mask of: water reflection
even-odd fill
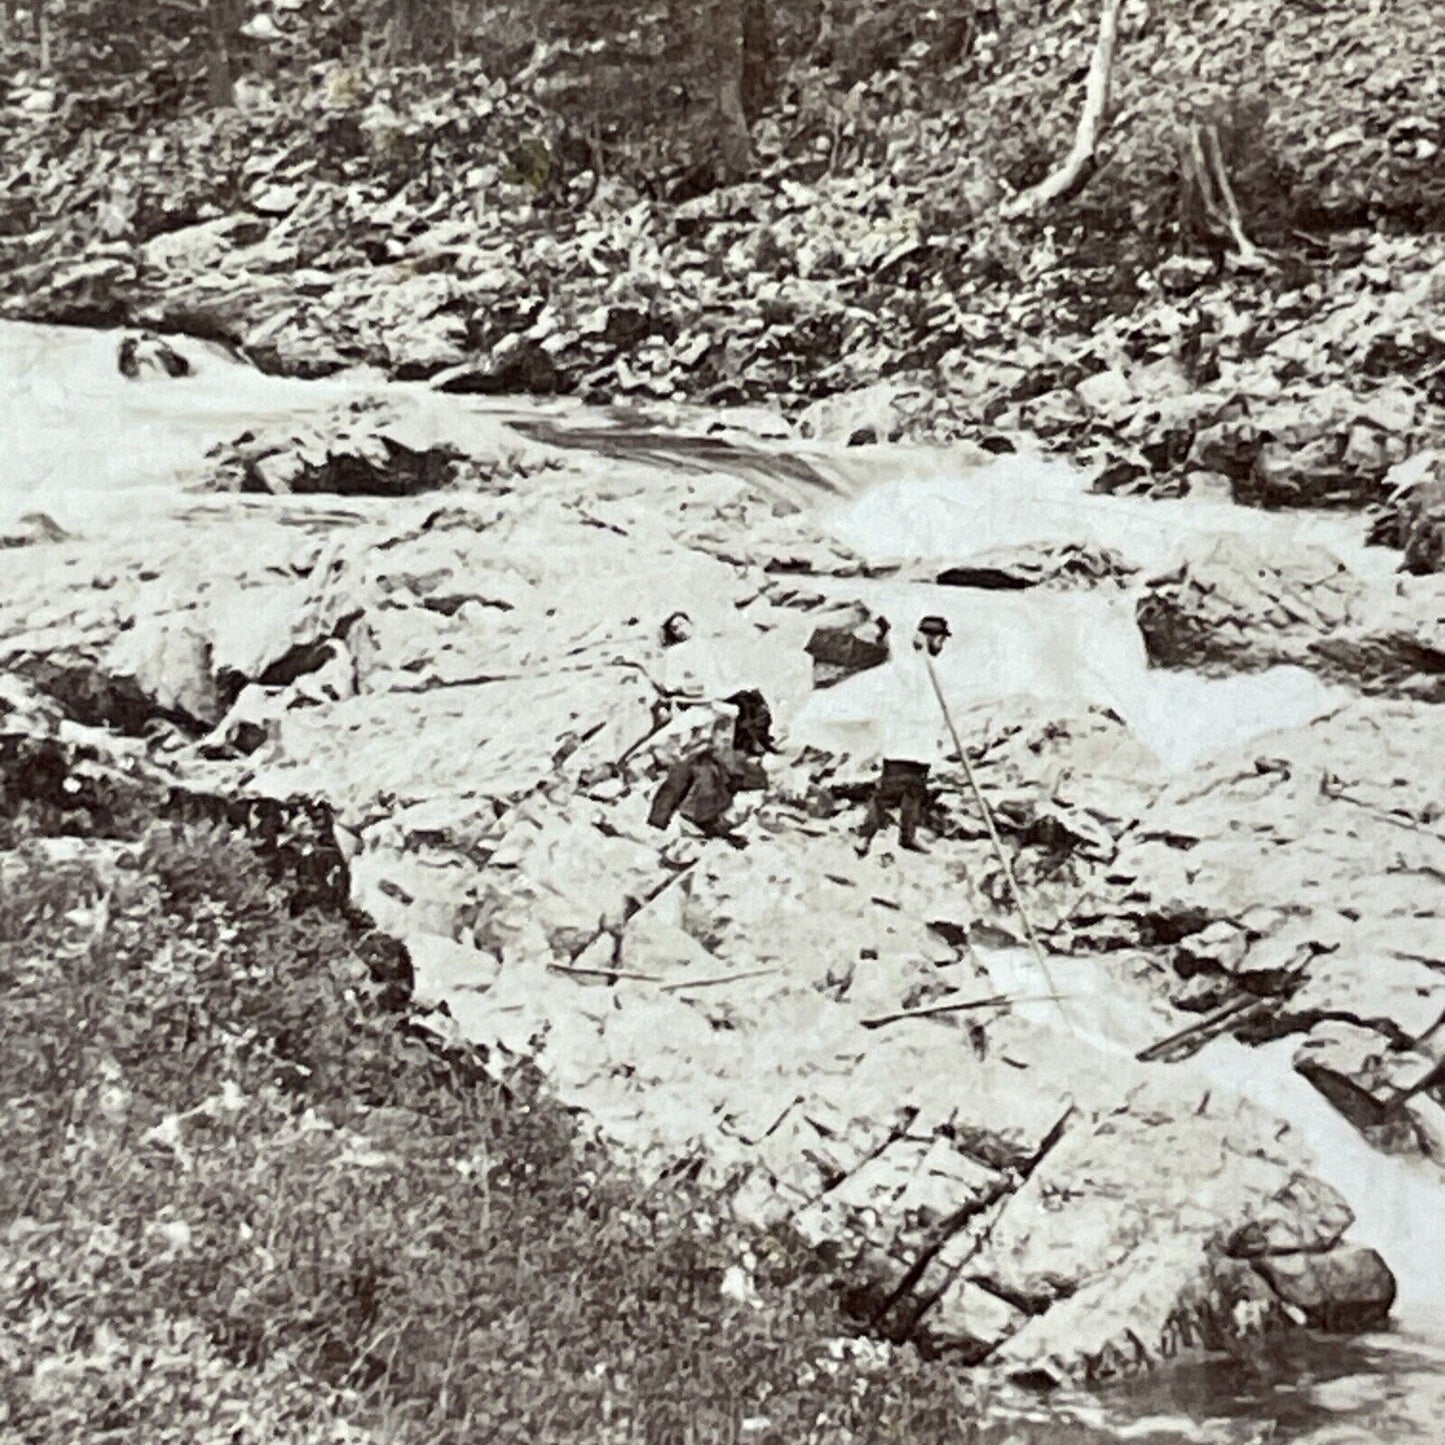
[[[1007,1394],[995,1403],[1010,1423],[999,1428],[998,1445],[1011,1439],[1018,1445],[1070,1442],[1086,1445],[1128,1441],[1135,1445],[1352,1445],[1440,1445],[1445,1404],[1445,1352],[1403,1336],[1341,1337],[1283,1335],[1251,1344],[1248,1355],[1205,1357],[1091,1393],[1058,1393],[1040,1401]]]

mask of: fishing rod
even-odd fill
[[[1060,1017],[1071,1031],[1073,1026],[1063,1005],[1026,906],[1011,863],[1004,848],[989,806],[980,787],[954,722],[931,658],[925,651],[924,660],[933,689],[964,771],[969,786],[978,805],[996,857],[1001,866],[1016,910],[1021,920],[1028,943],[1048,991],[1058,1004]]]

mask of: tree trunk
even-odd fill
[[[206,0],[208,28],[207,39],[207,85],[209,102],[215,108],[229,108],[235,105],[233,49],[239,28],[244,21],[244,0]]]
[[[1122,0],[1103,0],[1098,36],[1087,81],[1085,102],[1072,149],[1062,165],[1041,183],[1016,197],[1002,208],[1002,215],[1010,218],[1032,213],[1053,202],[1068,199],[1085,185],[1094,172],[1096,151],[1109,101],[1114,56],[1117,44],[1119,16]]]
[[[455,12],[445,0],[391,0],[388,27],[390,56],[393,62],[408,60],[432,61],[443,59],[455,52],[457,33]]]
[[[754,160],[749,125],[743,98],[747,56],[745,40],[745,9],[753,0],[713,0],[711,7],[711,34],[703,37],[705,44],[710,42],[714,51],[714,94],[718,117],[717,180],[723,185],[742,179],[751,170]]]
[[[39,49],[39,67],[42,73],[48,73],[51,68],[51,42],[49,18],[45,0],[31,0],[30,12],[33,38]]]
[[[765,0],[742,0],[742,39],[743,49],[741,98],[744,114],[749,122],[757,118],[772,100],[775,82],[776,50],[770,15]]]
[[[1268,269],[1269,260],[1248,237],[1229,176],[1217,123],[1196,119],[1186,126],[1180,144],[1179,239],[1184,246],[1195,240],[1202,241],[1215,258],[1217,266],[1222,267],[1226,253],[1225,242],[1234,244],[1236,265],[1244,270]]]

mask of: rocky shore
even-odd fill
[[[322,806],[351,902],[407,951],[420,1021],[441,1038],[477,1046],[494,1067],[525,1057],[606,1146],[647,1180],[685,1177],[720,1193],[741,1220],[800,1238],[850,1281],[855,1311],[871,1328],[1028,1381],[1097,1381],[1283,1328],[1377,1328],[1419,1266],[1365,1231],[1305,1129],[1250,1091],[1285,1046],[1299,1074],[1390,1163],[1445,1164],[1440,917],[1445,910],[1445,800],[1434,755],[1445,666],[1445,580],[1431,568],[1439,472],[1426,459],[1380,494],[1395,552],[1363,548],[1365,522],[1343,518],[1310,541],[1234,507],[1169,515],[1146,545],[1080,553],[1070,522],[1043,520],[1033,540],[953,545],[952,566],[870,554],[838,518],[871,487],[939,467],[964,510],[992,464],[985,453],[923,454],[775,441],[740,415],[666,435],[555,409],[540,427],[432,389],[369,384],[346,400],[229,433],[181,492],[128,523],[34,517],[9,526],[0,610],[0,731],[132,760],[201,791]],[[935,803],[933,854],[856,856],[850,835],[874,759],[831,738],[816,712],[807,642],[817,627],[887,613],[926,597],[975,639],[959,664],[957,716],[1050,958],[1046,979],[1029,959],[971,797],[945,782]],[[766,792],[746,795],[739,848],[645,820],[662,764],[647,748],[617,763],[651,728],[657,627],[675,608],[690,610],[737,685],[762,689],[780,725]],[[198,375],[117,377],[151,416],[245,372],[178,340]],[[1045,674],[1086,680],[1042,695],[1013,651],[1018,618],[1036,628]],[[1084,495],[1067,515],[1109,530],[1159,503]],[[1161,744],[1200,714],[1234,719],[1181,765]],[[1111,674],[1100,618],[1139,653]]]

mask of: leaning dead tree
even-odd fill
[[[1114,57],[1117,46],[1121,0],[1104,0],[1098,34],[1087,79],[1084,105],[1070,152],[1061,165],[1044,180],[1006,203],[1000,210],[1005,219],[1034,213],[1048,205],[1072,197],[1088,182],[1096,167],[1096,155],[1109,104]]]
[[[1233,246],[1235,264],[1242,269],[1259,270],[1266,268],[1269,261],[1247,236],[1228,169],[1217,120],[1196,116],[1182,124],[1179,143],[1180,200],[1179,228],[1181,240],[1200,239],[1222,256],[1222,248]]]

